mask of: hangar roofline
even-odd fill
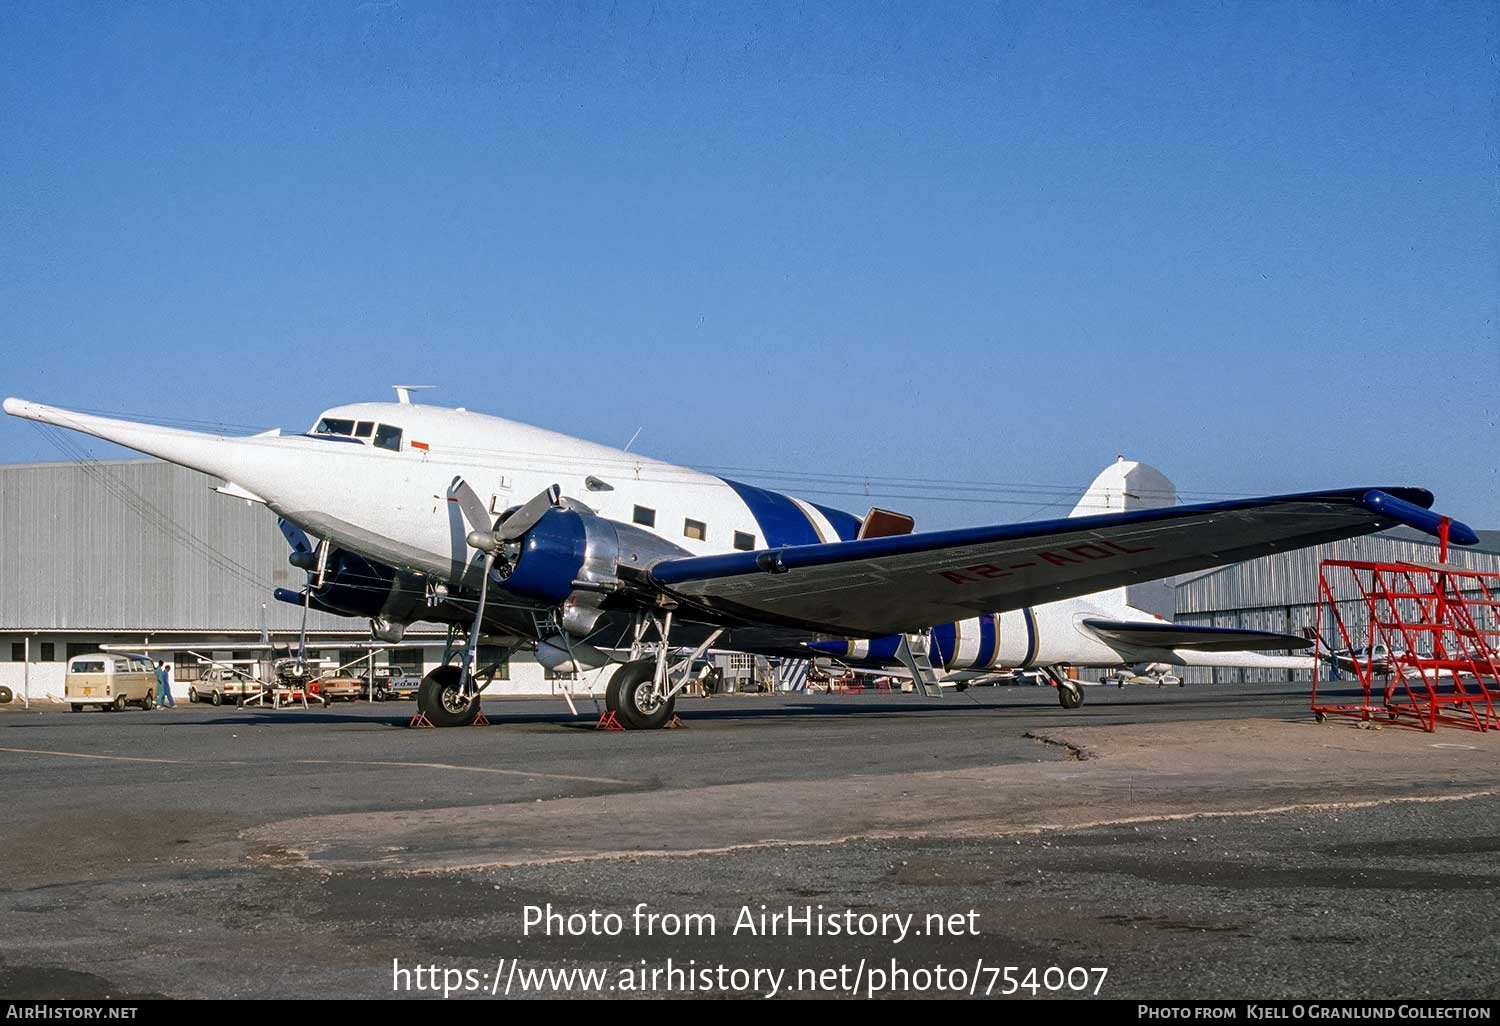
[[[1424,545],[1436,549],[1439,545],[1438,540],[1427,534],[1405,526],[1398,526],[1366,536],[1359,540],[1378,539],[1387,539]],[[1476,530],[1479,540],[1474,546],[1464,546],[1463,551],[1469,553],[1500,554],[1500,530]],[[1180,588],[1205,579],[1237,569],[1243,563],[1233,563],[1188,574],[1179,575],[1170,582],[1174,588]],[[1257,557],[1263,559],[1277,558],[1273,556]]]
[[[160,464],[166,465],[163,461],[150,457],[140,457],[138,458],[120,458],[92,459],[87,461],[71,460],[22,461],[18,462],[0,463],[0,471],[35,468],[36,469],[53,469],[61,467],[72,467],[77,468],[85,466],[102,465],[114,466],[119,465]]]

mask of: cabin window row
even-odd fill
[[[685,517],[683,533],[684,537],[699,541],[706,541],[708,528],[705,522]],[[638,525],[654,529],[656,525],[656,510],[636,504],[633,510],[633,522]],[[733,547],[738,550],[751,551],[755,549],[755,535],[740,531],[733,531]]]

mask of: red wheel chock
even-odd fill
[[[419,712],[408,722],[408,728],[434,728],[435,724],[430,721],[423,712]],[[469,726],[490,726],[491,723],[481,710]]]
[[[619,721],[615,712],[607,710],[600,716],[593,729],[595,730],[618,731],[623,731],[626,729]]]

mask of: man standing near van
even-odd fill
[[[158,692],[158,706],[166,708],[175,708],[175,702],[172,695],[170,681],[170,670],[163,661],[159,661],[156,670],[156,675],[159,683]]]

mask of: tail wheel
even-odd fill
[[[478,695],[467,698],[460,692],[461,668],[451,664],[436,668],[425,676],[417,694],[418,709],[434,726],[441,727],[467,726],[475,722],[480,712],[480,700]]]
[[[616,691],[616,706],[614,710],[621,724],[628,729],[659,729],[671,721],[675,704],[675,696],[664,701],[659,697],[655,684],[656,659],[643,659],[624,664],[612,677],[609,689]]]
[[[1066,709],[1076,709],[1084,705],[1084,697],[1082,689],[1074,682],[1059,682],[1057,686],[1059,701],[1062,707]]]

